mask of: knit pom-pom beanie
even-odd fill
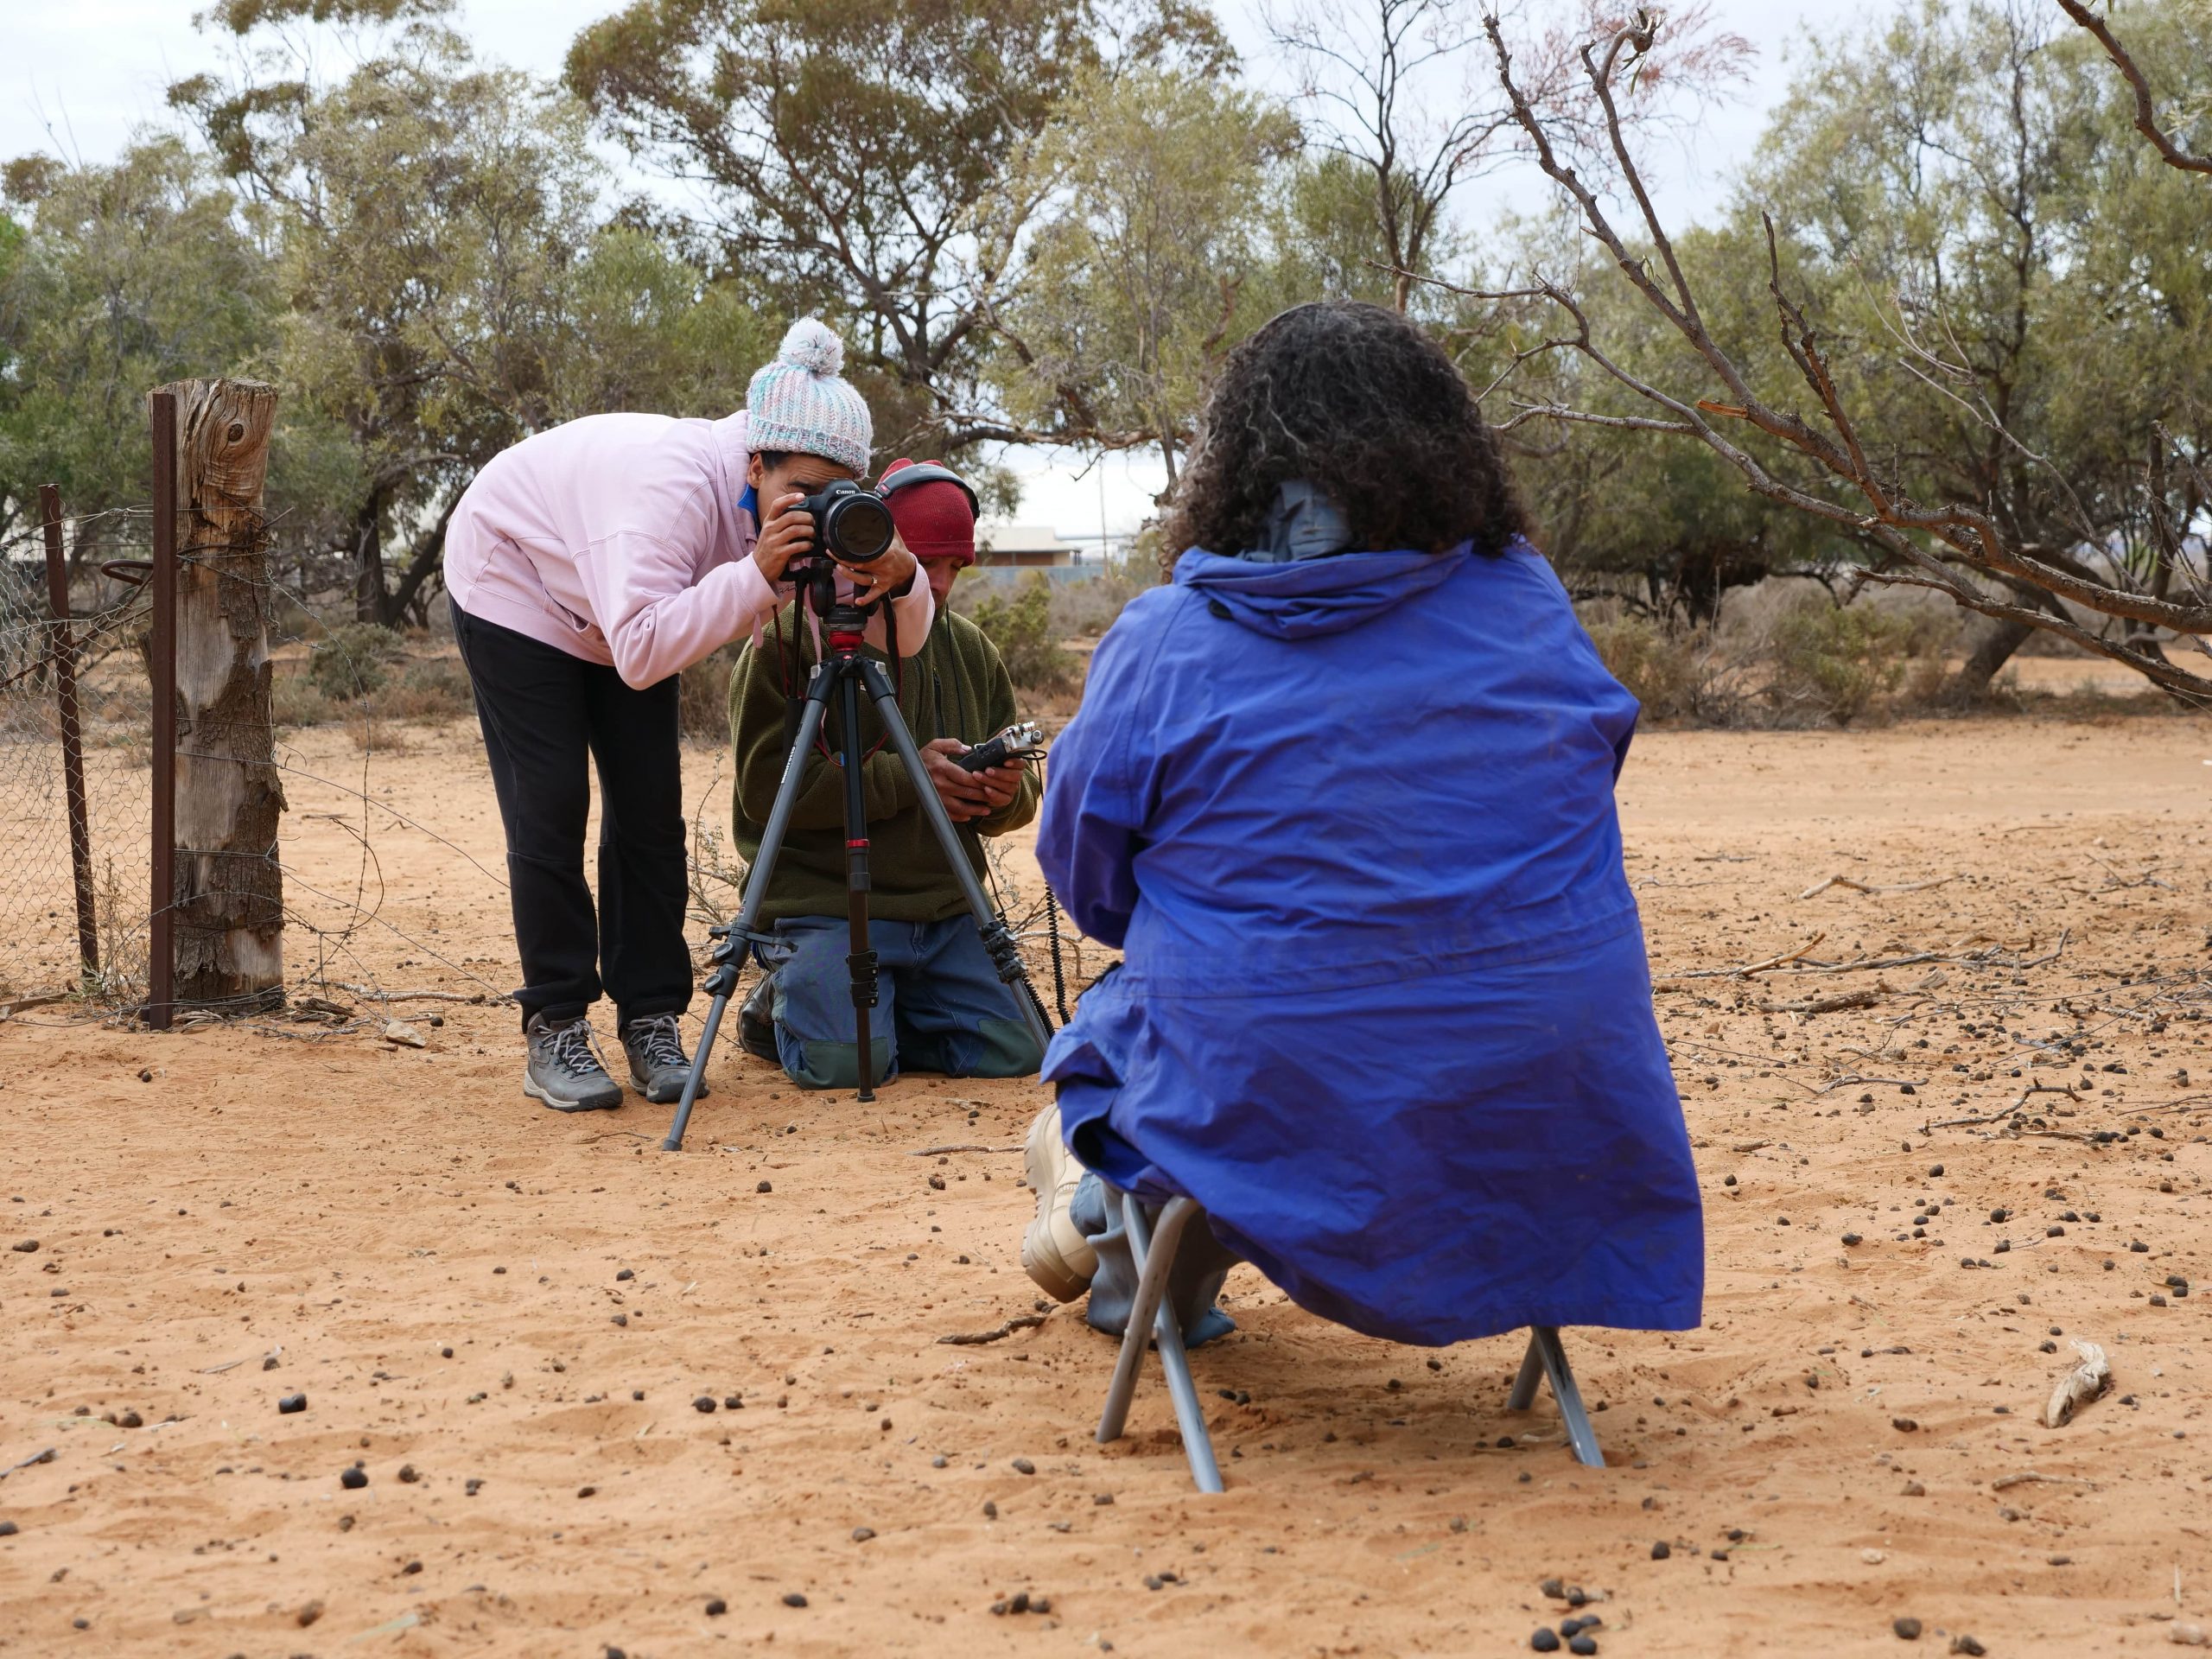
[[[861,474],[867,470],[872,439],[872,418],[863,397],[841,374],[844,349],[837,334],[817,318],[796,321],[785,334],[776,358],[753,375],[748,391],[748,446],[753,452],[792,451],[818,455]]]

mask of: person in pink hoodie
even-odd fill
[[[677,712],[680,671],[766,622],[790,596],[784,568],[813,543],[813,520],[798,505],[823,485],[865,474],[873,425],[861,395],[841,377],[842,343],[823,323],[809,318],[792,325],[777,356],[751,379],[747,410],[715,422],[624,412],[585,417],[529,437],[489,461],[465,493],[448,529],[444,571],[460,652],[471,679],[507,842],[512,905],[524,983],[518,994],[526,1041],[524,1093],[562,1112],[620,1106],[624,1094],[597,1055],[588,1009],[603,994],[612,996],[632,1084],[655,1102],[677,1099],[689,1067],[679,1027],[694,985],[683,927],[688,892]],[[887,600],[904,652],[918,651],[930,632],[934,601],[911,552],[897,543],[880,558],[849,570],[860,601]],[[596,912],[582,863],[593,765],[601,785]]]

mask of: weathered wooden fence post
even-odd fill
[[[245,380],[183,381],[160,389],[174,397],[176,410],[175,682],[176,746],[172,916],[175,1002],[245,1014],[282,1006],[283,905],[276,831],[287,802],[274,764],[265,532],[261,507],[276,393],[272,387]]]

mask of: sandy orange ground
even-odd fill
[[[660,1108],[568,1120],[521,1097],[511,1009],[413,1002],[427,1051],[299,1023],[148,1035],[31,1011],[0,1027],[1,1242],[37,1238],[36,1253],[0,1252],[0,1467],[54,1448],[1,1484],[0,1650],[11,1654],[669,1656],[721,1653],[1509,1654],[1567,1610],[1539,1591],[1554,1576],[1587,1589],[1607,1656],[1942,1653],[1964,1631],[1996,1656],[2121,1654],[2165,1646],[2175,1620],[2212,1622],[2212,1423],[2208,1423],[2208,1024],[2207,729],[2152,716],[2088,726],[2012,720],[1844,735],[1647,734],[1623,783],[1630,858],[1661,973],[1695,974],[1810,949],[1808,961],[1998,950],[2007,961],[1677,981],[1659,995],[1710,1201],[1708,1322],[1689,1334],[1568,1333],[1611,1466],[1575,1465],[1548,1404],[1506,1414],[1513,1338],[1426,1355],[1328,1328],[1242,1269],[1229,1296],[1241,1332],[1196,1357],[1230,1491],[1194,1495],[1156,1385],[1116,1446],[1090,1439],[1112,1350],[1069,1311],[988,1346],[939,1345],[1033,1307],[1014,1252],[1031,1203],[1013,1153],[1041,1090],[911,1077],[873,1103],[801,1095],[727,1049],[685,1155],[659,1154]],[[330,980],[467,992],[512,981],[496,825],[481,761],[462,728],[376,757],[367,777],[379,921],[323,950]],[[359,779],[359,757],[334,730],[300,741],[286,851],[302,913],[334,926],[364,880],[361,802],[309,778]],[[2037,1417],[2078,1335],[2108,1346],[2118,1386],[2063,1430]],[[1930,1122],[1999,1112],[2037,1078],[2075,1091],[2030,1096],[2019,1137]],[[1958,878],[1911,893],[1802,892],[1834,872],[1876,887]],[[1875,1007],[1809,1015],[1770,1009],[1863,988]],[[1049,1613],[992,1614],[1018,1591],[1049,1599]],[[694,793],[720,813],[702,752]]]

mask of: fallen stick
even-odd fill
[[[0,1479],[3,1479],[13,1473],[22,1469],[54,1461],[56,1456],[55,1448],[48,1447],[3,1469],[0,1469]]]
[[[1046,1322],[1046,1316],[1032,1313],[1015,1316],[999,1326],[986,1332],[948,1334],[937,1339],[940,1345],[976,1345],[992,1343],[1006,1338],[1019,1330],[1039,1327]]]
[[[1910,1085],[1916,1089],[1927,1086],[1926,1080],[1877,1077],[1850,1073],[1833,1080],[1818,1091],[1821,1096],[1845,1087],[1869,1084],[1880,1084],[1891,1086]]]
[[[1958,874],[1910,883],[1894,885],[1870,885],[1839,873],[1828,876],[1797,895],[1798,900],[1807,899],[1831,888],[1840,887],[1863,894],[1879,895],[1917,892],[1938,887],[1959,878]]]
[[[2044,1415],[2045,1426],[2056,1428],[2066,1425],[2078,1406],[2097,1398],[2111,1386],[2110,1365],[2102,1346],[2075,1338],[2073,1344],[2082,1361],[2057,1383],[2046,1406]]]
[[[1011,1154],[1022,1152],[1024,1148],[1019,1146],[1001,1147],[975,1143],[963,1143],[936,1146],[910,1151],[908,1155],[919,1156],[944,1155],[962,1153]]]
[[[2200,1094],[2158,1105],[2126,1109],[2125,1115],[2141,1115],[2156,1114],[2177,1110],[2201,1110],[2212,1109],[2212,1095]]]
[[[1670,981],[1729,977],[1745,977],[1756,973],[1770,970],[1797,960],[1816,947],[1827,937],[1825,930],[1816,934],[1797,950],[1781,954],[1758,963],[1723,969],[1699,970],[1665,976]]]
[[[1878,989],[1864,989],[1826,997],[1786,1003],[1762,1003],[1760,1010],[1766,1013],[1783,1012],[1811,1014],[1871,1007],[1878,1004],[1884,993]]]
[[[441,991],[385,991],[349,982],[337,982],[338,987],[368,1001],[389,1003],[405,1001],[426,1001],[467,1004],[488,1001],[495,1002],[512,1000],[507,996],[487,997],[482,993],[470,994]]]
[[[43,995],[19,999],[4,1004],[0,1004],[0,1020],[4,1020],[22,1011],[67,1001],[67,994],[51,994]]]
[[[2060,1094],[2080,1104],[2081,1098],[2071,1087],[2037,1084],[2027,1088],[2012,1105],[1993,1115],[1936,1122],[1923,1125],[1923,1132],[1941,1128],[1980,1126],[2012,1117],[2024,1109],[2031,1096],[2041,1093]]]
[[[1991,1483],[1991,1490],[2000,1491],[2019,1484],[2032,1483],[2069,1484],[2088,1491],[2098,1490],[2096,1483],[2084,1478],[2056,1476],[2031,1471],[2012,1474],[1997,1478]]]

